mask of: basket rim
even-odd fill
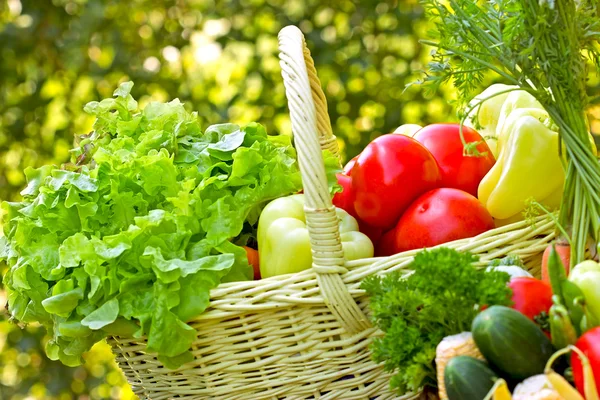
[[[293,293],[301,293],[304,287],[315,285],[316,273],[312,268],[298,273],[281,275],[254,281],[231,282],[222,284],[211,291],[209,310],[191,321],[198,321],[213,317],[211,314],[213,305],[220,307],[222,302],[227,303],[230,299],[233,303],[246,301],[246,311],[263,308],[262,304],[270,299],[275,302],[287,303],[282,297],[289,296],[293,298]],[[522,221],[490,230],[476,236],[445,243],[430,248],[449,247],[462,251],[470,251],[480,255],[479,265],[483,265],[505,252],[505,248],[501,246],[518,241],[527,241],[531,243],[527,248],[527,252],[540,253],[547,247],[547,242],[556,236],[552,216],[542,215],[531,221],[536,225],[532,225],[527,221]],[[361,297],[364,293],[360,288],[360,282],[366,277],[372,275],[382,275],[394,271],[406,269],[410,264],[414,256],[424,249],[415,249],[390,256],[369,258],[344,262],[348,272],[339,275],[353,298]],[[315,304],[324,304],[323,298],[310,292],[301,298],[296,298],[298,303]],[[284,290],[290,286],[297,289],[293,290]],[[517,256],[524,251],[518,249]],[[258,297],[248,301],[253,296]],[[289,302],[295,302],[291,298]]]

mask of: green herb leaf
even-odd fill
[[[390,384],[402,393],[409,390],[415,391],[425,386],[436,387],[436,372],[433,364],[437,345],[446,336],[470,330],[472,321],[483,305],[510,305],[511,291],[507,285],[510,275],[500,272],[486,272],[475,267],[476,257],[468,253],[462,253],[443,247],[429,251],[425,250],[417,254],[408,269],[415,272],[404,279],[398,271],[382,277],[373,276],[366,279],[362,285],[371,298],[371,307],[374,322],[385,333],[384,337],[376,340],[372,346],[373,357],[378,362],[383,362],[387,371],[395,373]]]

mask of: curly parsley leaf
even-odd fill
[[[415,391],[425,386],[437,387],[434,362],[436,347],[443,337],[470,330],[472,321],[483,305],[510,305],[511,290],[507,285],[510,275],[500,272],[486,272],[475,267],[476,257],[469,253],[460,253],[447,247],[430,250],[425,250],[417,254],[408,269],[415,271],[404,279],[398,271],[382,277],[373,276],[366,279],[361,286],[371,298],[371,307],[374,322],[384,332],[384,336],[375,340],[372,346],[373,357],[378,362],[383,362],[387,371],[396,372],[390,384],[401,392]]]

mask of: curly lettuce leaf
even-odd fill
[[[48,356],[69,365],[81,364],[81,357],[93,344],[109,335],[147,336],[149,351],[155,352],[166,366],[174,368],[192,359],[189,347],[197,334],[186,322],[202,313],[209,305],[210,291],[221,283],[253,279],[244,249],[234,244],[237,238],[254,231],[260,211],[269,200],[301,190],[301,179],[291,138],[284,136],[269,136],[261,125],[253,123],[243,127],[232,124],[213,125],[202,131],[196,113],[189,113],[177,99],[167,103],[150,103],[141,111],[130,93],[132,86],[130,82],[121,85],[114,93],[115,97],[86,105],[85,110],[96,117],[93,133],[82,137],[72,153],[72,163],[61,168],[50,166],[26,170],[27,182],[21,202],[4,203],[4,238],[0,238],[0,260],[6,260],[9,268],[4,280],[8,293],[9,310],[14,319],[27,323],[36,321],[44,324],[50,336],[47,348]],[[333,156],[325,154],[327,165],[340,167]]]

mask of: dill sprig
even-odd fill
[[[571,263],[575,264],[583,260],[588,237],[598,244],[600,225],[600,166],[589,140],[589,127],[585,111],[590,99],[586,91],[586,82],[589,67],[594,65],[596,73],[600,74],[600,1],[590,0],[423,0],[423,4],[429,16],[434,20],[436,29],[431,33],[433,40],[421,41],[435,48],[432,61],[423,81],[435,90],[444,82],[453,81],[459,92],[459,106],[464,109],[474,90],[480,87],[485,71],[492,70],[506,81],[533,95],[544,107],[558,128],[561,141],[561,151],[566,153],[566,181],[559,218],[559,224],[567,229],[572,244]]]

